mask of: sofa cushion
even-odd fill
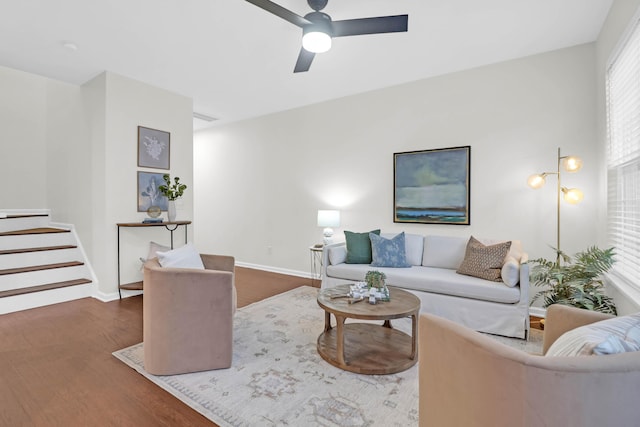
[[[414,265],[418,266],[422,264],[424,244],[424,235],[411,234],[405,233],[405,250],[406,260],[408,264]],[[394,237],[398,233],[381,233],[380,236],[390,239]]]
[[[421,266],[413,266],[409,268],[376,268],[387,276],[386,283],[391,286],[395,286],[405,289],[428,292],[508,304],[518,303],[520,298],[520,287],[511,288],[500,282],[494,282],[474,277],[457,274],[455,270],[449,269],[425,267]],[[354,281],[363,281],[367,271],[371,270],[370,265],[354,265],[341,264],[327,266],[327,276]]]
[[[511,241],[492,245],[486,246],[472,236],[471,236],[466,248],[465,258],[456,273],[482,278],[486,280],[501,281],[501,270],[508,252],[511,245]]]
[[[391,239],[387,239],[374,233],[370,233],[369,238],[370,236],[372,251],[372,261],[371,266],[380,267],[405,268],[411,267],[411,265],[407,263],[405,252],[405,236],[404,232],[402,232]]]
[[[380,234],[380,230],[378,229],[370,232],[358,233],[347,231],[344,232],[346,240],[347,257],[345,262],[349,264],[367,264],[371,263],[372,259],[371,243],[369,233]]]
[[[346,246],[343,244],[336,246],[330,246],[324,250],[328,250],[328,255],[330,264],[338,264],[346,262],[347,255],[347,251]]]
[[[503,282],[508,286],[513,287],[519,282],[520,266],[519,262],[513,257],[507,256],[507,258],[501,269],[501,277]]]
[[[574,356],[597,355],[614,354],[640,350],[640,313],[631,315],[612,318],[576,328],[565,333],[556,340],[547,351],[546,356]]]
[[[188,268],[205,270],[205,268],[200,255],[192,243],[188,243],[179,248],[164,252],[157,252],[158,260],[161,266],[166,268],[170,267],[177,268]]]
[[[466,246],[468,239],[462,237],[429,235],[424,238],[424,253],[422,261],[422,265],[428,267],[453,269],[454,270],[458,268],[464,259]]]

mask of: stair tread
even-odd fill
[[[4,217],[0,218],[1,219],[9,219],[22,218],[41,217],[47,217],[50,215],[46,214],[8,214]]]
[[[0,291],[0,298],[26,294],[31,293],[62,288],[66,287],[79,285],[91,283],[91,280],[84,278],[80,278],[82,279],[77,279],[65,281],[46,284],[22,288],[4,291]]]
[[[25,229],[21,230],[17,230],[6,232],[0,232],[0,236],[14,236],[19,235],[40,234],[63,233],[71,232],[69,229],[65,229],[49,227],[38,227],[40,228]]]
[[[70,249],[74,249],[78,247],[75,245],[60,245],[58,246],[54,246],[38,247],[28,248],[16,249],[0,250],[0,255],[13,254],[25,253],[56,250]]]
[[[40,265],[0,270],[0,275],[14,274],[46,270],[51,269],[71,267],[84,265],[84,263],[80,261],[70,261],[72,262],[67,262],[51,264]]]

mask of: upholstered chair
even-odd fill
[[[423,313],[419,326],[419,425],[423,427],[474,426],[534,426],[631,426],[640,423],[640,351],[618,354],[581,356],[554,356],[532,355],[502,344],[492,338],[442,318]],[[548,307],[545,326],[543,350],[545,354],[553,342],[566,331],[611,317],[603,314],[560,305]]]
[[[144,352],[144,366],[146,371],[155,375],[168,375],[225,368],[230,368],[232,359],[233,319],[236,307],[236,292],[234,284],[235,261],[233,257],[201,254],[205,270],[186,268],[163,268],[155,257],[144,263],[143,328]]]

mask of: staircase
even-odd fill
[[[0,314],[23,310],[90,296],[93,294],[95,278],[73,227],[69,225],[52,224],[49,211],[45,210],[24,212],[0,210]]]

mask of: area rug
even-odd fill
[[[324,326],[324,312],[316,303],[318,289],[304,286],[239,309],[234,320],[234,345],[232,368],[172,376],[153,376],[143,369],[143,343],[112,353],[119,359],[147,378],[220,426],[418,426],[418,390],[417,365],[404,372],[388,375],[363,375],[347,372],[330,365],[319,356],[316,349],[316,341]],[[502,342],[533,353],[539,352],[540,338],[527,341],[497,337]],[[409,333],[411,327],[409,319],[394,321],[394,327]]]

